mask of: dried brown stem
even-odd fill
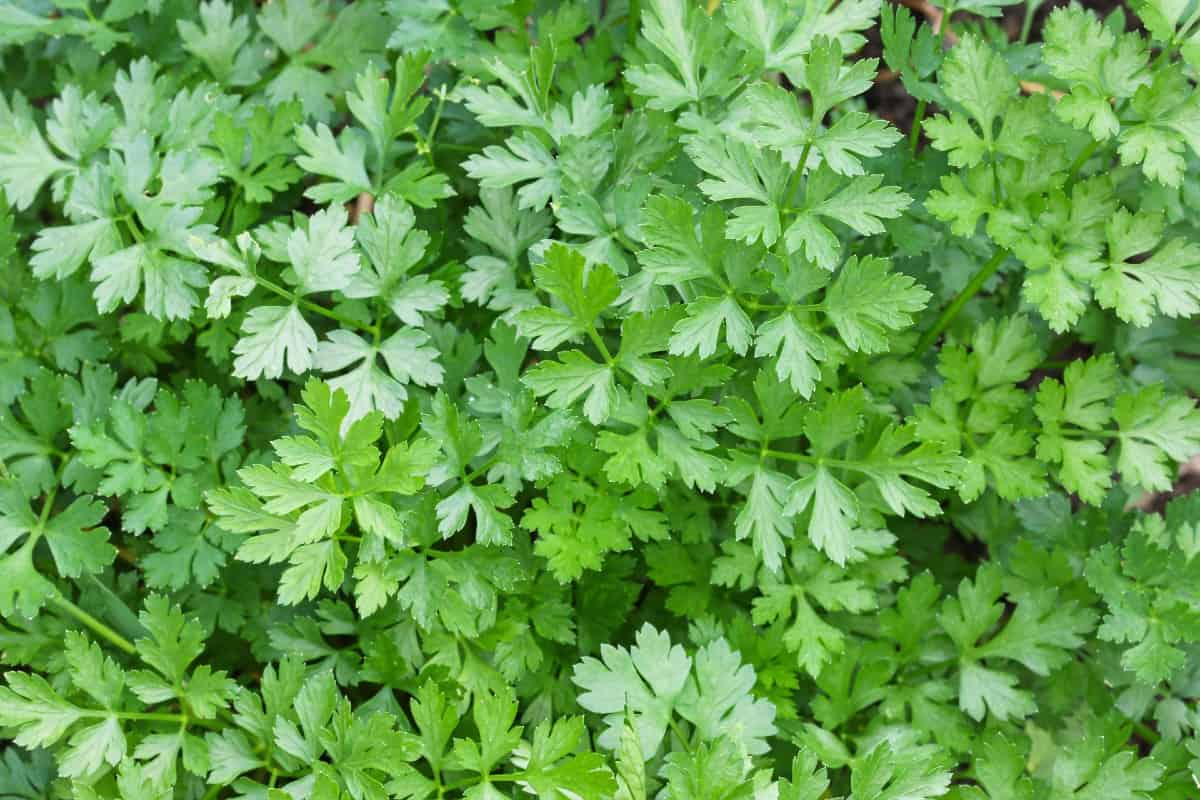
[[[368,214],[373,211],[375,199],[373,195],[367,192],[362,192],[357,198],[353,205],[349,210],[350,224],[356,224],[360,216],[364,214]]]

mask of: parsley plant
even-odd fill
[[[69,800],[1186,800],[1200,792],[1200,498],[1178,484],[1180,467],[1200,452],[1200,345],[1200,7],[1195,0],[1140,0],[1110,13],[1038,0],[469,0],[0,0],[0,664],[0,798]]]

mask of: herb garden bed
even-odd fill
[[[366,1],[0,0],[0,732],[0,798],[96,800],[649,800],[1184,800],[1200,793],[1200,498],[1185,465],[1200,452],[1200,345],[1200,8],[1194,0],[1150,0],[1134,7],[974,0],[951,6],[866,0],[415,0]]]

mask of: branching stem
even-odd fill
[[[372,326],[350,319],[305,298],[261,276],[253,275],[253,279],[259,286],[276,295],[304,309],[333,320],[343,327],[369,332],[373,332]]]

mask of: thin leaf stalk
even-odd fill
[[[909,140],[910,155],[915,158],[918,150],[923,119],[926,112],[927,104],[926,100],[919,100],[914,113],[914,119],[910,129]]]
[[[98,636],[129,655],[135,655],[137,651],[133,643],[91,614],[84,610],[61,594],[57,593],[51,597],[51,601],[54,606],[85,626]]]
[[[964,307],[996,272],[1009,254],[1006,249],[1000,248],[976,273],[965,287],[943,311],[932,326],[920,338],[915,349],[916,355],[925,352],[954,320]]]

